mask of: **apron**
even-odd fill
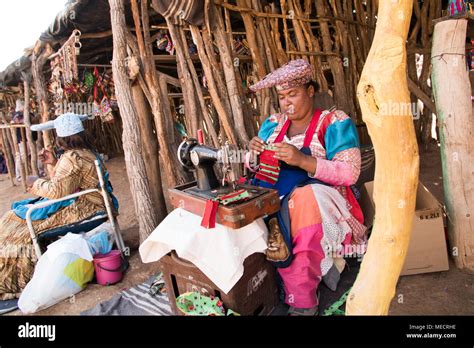
[[[283,162],[280,162],[280,171],[277,182],[275,184],[271,184],[262,180],[254,180],[254,184],[261,187],[276,189],[278,192],[280,197],[288,195],[296,187],[310,181],[314,181],[314,179],[310,178],[307,172],[299,167],[291,166]],[[321,115],[322,111],[318,109],[314,113],[307,130],[306,131],[303,147],[299,150],[305,155],[312,156],[311,152],[310,145],[316,130],[317,125]],[[282,142],[291,124],[291,120],[288,119],[283,126],[274,143],[278,143]]]
[[[289,165],[281,161],[280,165],[281,169],[278,177],[278,181],[274,184],[271,184],[262,180],[254,179],[251,184],[258,186],[277,190],[281,199],[280,205],[280,209],[276,214],[280,228],[282,234],[286,245],[291,255],[285,261],[270,261],[276,268],[285,268],[289,266],[293,260],[291,230],[288,205],[291,194],[296,188],[315,183],[328,185],[318,180],[310,177],[306,171],[298,167]],[[316,130],[317,125],[321,115],[322,111],[318,109],[315,112],[306,131],[303,146],[300,150],[305,155],[312,156],[311,152],[310,145]],[[288,119],[285,123],[274,142],[274,143],[281,143],[291,124],[291,120]],[[264,220],[267,222],[276,215],[272,215]]]

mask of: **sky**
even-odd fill
[[[23,55],[23,50],[28,47],[33,46],[41,34],[53,21],[57,13],[63,9],[67,1],[65,0],[0,0],[0,71],[2,71],[10,64]]]

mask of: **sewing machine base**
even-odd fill
[[[246,201],[234,203],[225,206],[220,204],[217,211],[216,223],[235,229],[241,228],[251,223],[257,219],[277,212],[280,207],[280,201],[277,190],[275,190],[248,185],[239,185],[239,188],[244,188],[249,192],[250,196]],[[232,187],[222,187],[216,190],[200,191],[197,187],[195,182],[182,185],[169,190],[171,204],[176,208],[182,208],[190,212],[203,217],[207,200],[212,199],[221,194],[227,194],[233,191]]]

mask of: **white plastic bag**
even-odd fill
[[[88,282],[92,280],[94,273],[92,258],[86,239],[81,235],[69,233],[59,240],[49,245],[48,250],[42,255],[37,264],[32,278],[23,291],[18,302],[19,309],[25,314],[30,314],[49,307],[79,292],[85,288]]]

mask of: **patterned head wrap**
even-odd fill
[[[264,79],[249,87],[254,92],[266,88],[276,87],[279,90],[284,90],[305,85],[312,80],[313,70],[310,64],[305,59],[297,59],[289,62],[273,72],[267,75]]]

